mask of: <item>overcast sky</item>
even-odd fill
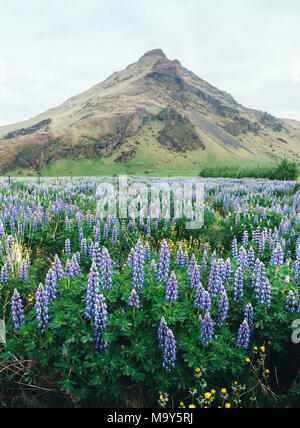
[[[267,111],[276,116],[300,119],[300,0],[67,0],[51,0],[47,2],[40,0],[0,0],[0,126],[33,117],[100,82],[114,72],[122,69],[139,58],[146,51],[160,47],[170,59],[179,59],[184,66],[217,87],[230,93],[245,106]]]

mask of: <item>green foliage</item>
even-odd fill
[[[285,159],[277,166],[265,167],[243,168],[227,167],[219,166],[221,167],[206,168],[202,169],[200,173],[200,177],[210,177],[215,178],[219,177],[230,178],[261,178],[273,180],[289,181],[293,181],[297,180],[299,174],[299,170],[296,164]]]

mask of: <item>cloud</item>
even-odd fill
[[[6,69],[5,65],[1,60],[0,63],[0,84],[5,84],[6,80]]]
[[[300,4],[299,0],[226,0],[137,0],[54,0],[46,4],[38,0],[12,1],[1,4],[0,27],[1,64],[0,69],[0,126],[35,116],[102,81],[111,74],[134,62],[146,51],[155,48],[162,48],[170,59],[177,58],[187,68],[214,85],[232,94],[237,100],[246,106],[268,111],[274,115],[284,116],[300,120],[299,50],[300,42]],[[9,79],[5,76],[4,63],[9,71]]]
[[[292,79],[295,84],[300,83],[300,59],[297,59],[294,63],[292,67]]]

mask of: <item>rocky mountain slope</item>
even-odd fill
[[[96,169],[96,173],[138,172],[153,173],[160,171],[179,174],[183,171],[198,171],[203,165],[265,163],[276,162],[285,157],[300,163],[300,122],[278,119],[265,112],[246,108],[236,102],[232,96],[210,85],[185,68],[176,60],[170,61],[160,49],[145,53],[140,60],[83,93],[68,100],[64,104],[26,122],[0,128],[0,174],[6,174],[19,168],[30,173],[42,172],[63,161],[85,166],[82,175],[86,173],[90,161]],[[73,174],[64,167],[60,175]]]

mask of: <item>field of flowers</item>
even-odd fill
[[[9,182],[4,179],[0,186],[0,318],[6,325],[6,342],[0,345],[0,407],[172,407],[176,408],[211,407],[233,408],[300,407],[300,382],[299,378],[300,336],[294,329],[300,326],[300,281],[300,185],[293,182],[258,180],[205,179],[205,205],[204,224],[201,230],[185,230],[185,218],[155,218],[119,220],[117,216],[100,219],[96,213],[96,189],[102,178],[67,178],[63,179],[20,179]]]

